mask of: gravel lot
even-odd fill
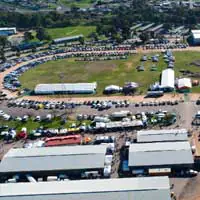
[[[194,130],[195,132],[199,132],[198,128],[192,127],[191,123],[193,117],[199,109],[197,105],[193,102],[184,102],[177,105],[171,106],[144,106],[136,107],[133,105],[131,105],[127,108],[112,108],[108,110],[98,111],[87,106],[83,106],[75,108],[73,113],[73,117],[78,114],[86,114],[90,115],[92,114],[96,114],[100,115],[109,114],[116,111],[125,110],[129,110],[134,113],[138,112],[147,111],[156,111],[160,109],[177,113],[177,123],[167,128],[185,128],[190,130]],[[200,185],[200,174],[196,177],[192,178],[170,178],[170,183],[175,185],[172,190],[176,195],[178,200],[200,200],[199,196],[200,192],[198,189],[197,185]],[[99,134],[98,135],[116,135],[116,151],[113,156],[112,174],[111,177],[114,178],[118,177],[118,173],[117,173],[119,166],[120,161],[119,156],[121,146],[125,144],[126,137],[135,138],[136,136],[136,131],[127,132],[123,131],[120,132]],[[13,116],[22,116],[26,114],[32,115],[34,116],[39,115],[44,116],[48,113],[53,113],[55,110],[38,110],[19,108],[9,108],[6,106],[7,102],[5,101],[0,104],[0,109]],[[12,147],[22,147],[24,141],[19,141],[15,143],[5,144],[1,140],[0,145],[0,158]],[[67,111],[61,110],[56,110],[56,115],[62,114]],[[90,134],[85,133],[84,135],[93,138],[98,134]]]

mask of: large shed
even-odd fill
[[[23,148],[11,149],[3,158],[0,164],[0,177],[6,176],[8,178],[14,175],[19,174],[23,175],[30,174],[36,177],[49,176],[53,175],[57,175],[61,173],[70,174],[68,175],[78,174],[78,175],[82,172],[88,171],[95,170],[102,172],[104,168],[104,163],[107,146],[105,145],[87,145],[83,146],[71,146],[53,147],[31,148]]]
[[[136,169],[163,168],[166,168],[185,169],[193,167],[194,161],[191,148],[191,147],[188,141],[186,142],[169,142],[147,143],[135,143],[130,145],[129,150],[129,159],[128,163],[131,170]]]
[[[97,85],[97,83],[95,82],[93,83],[74,83],[56,84],[38,84],[35,88],[35,94],[91,94],[96,93]]]
[[[53,43],[56,44],[70,42],[77,41],[81,39],[81,38],[85,38],[84,37],[81,33],[81,35],[69,36],[70,37],[57,38],[53,40]]]
[[[67,200],[71,199],[76,200],[115,200],[119,199],[128,200],[132,199],[133,200],[170,200],[170,186],[168,177],[143,177],[139,178],[133,178],[111,179],[86,180],[76,181],[47,182],[35,183],[20,183],[0,184],[0,200],[63,200]]]
[[[173,69],[166,69],[162,71],[161,82],[161,89],[165,91],[173,91],[175,86],[175,74]]]
[[[138,131],[137,134],[137,142],[142,143],[147,142],[161,142],[178,141],[187,141],[188,139],[188,131],[185,129],[164,129],[162,130],[146,130]]]

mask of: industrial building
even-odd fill
[[[193,45],[199,45],[200,43],[200,30],[191,30],[192,42]]]
[[[0,29],[0,36],[7,36],[12,35],[17,33],[16,28],[14,27],[9,27],[11,28],[7,27],[3,27],[1,28]]]
[[[135,169],[139,169],[160,168],[170,168],[176,170],[191,169],[189,168],[193,167],[194,161],[192,153],[191,147],[188,141],[184,142],[169,142],[147,143],[135,143],[131,144],[129,148],[129,152],[128,165],[131,171]]]
[[[188,131],[185,129],[164,129],[160,130],[148,130],[138,131],[137,134],[137,142],[140,143],[161,142],[178,141],[187,141],[188,139]]]
[[[68,176],[80,176],[81,172],[92,171],[98,171],[101,176],[103,173],[104,167],[104,163],[107,149],[107,145],[85,145],[83,146],[71,146],[53,147],[31,148],[14,148],[9,151],[3,158],[0,164],[0,177],[6,179],[10,178],[14,175],[24,176],[28,174],[34,176],[34,178],[51,176],[56,176],[59,174],[65,174]]]
[[[51,182],[29,183],[20,183],[0,184],[0,200],[64,200],[68,199],[79,200],[115,200],[119,199],[128,200],[132,199],[137,200],[171,200],[170,195],[170,189],[169,178],[165,176],[166,177],[148,177],[132,178],[110,179],[85,180],[77,181],[67,181]]]
[[[95,82],[93,83],[74,83],[56,84],[38,84],[35,88],[34,92],[36,93],[34,94],[91,94],[96,93],[97,85],[97,83]]]
[[[83,35],[78,35],[74,36],[66,37],[54,39],[53,42],[55,44],[63,43],[77,41],[84,37]]]
[[[169,90],[169,92],[174,90],[175,84],[175,74],[173,69],[166,69],[162,71],[161,80],[161,88],[162,90],[168,92]]]

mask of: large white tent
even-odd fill
[[[174,90],[175,82],[175,74],[173,69],[166,69],[162,71],[161,84],[161,88],[166,91],[169,91]]]

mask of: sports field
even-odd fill
[[[92,32],[96,32],[96,27],[94,26],[74,26],[76,27],[71,26],[70,27],[60,28],[51,28],[47,29],[48,32],[52,39],[64,37],[73,36],[81,34],[83,34],[85,37],[86,39]]]
[[[40,83],[64,83],[87,82],[92,82],[96,81],[98,83],[97,96],[101,96],[105,86],[113,84],[123,86],[125,82],[130,81],[136,82],[140,84],[139,93],[143,93],[146,92],[150,84],[154,83],[155,81],[159,81],[160,77],[161,71],[167,67],[167,64],[164,62],[162,53],[160,55],[158,63],[154,63],[150,60],[143,63],[145,71],[139,73],[136,68],[137,66],[141,65],[140,59],[142,55],[140,54],[130,56],[127,60],[98,61],[94,62],[77,62],[73,59],[68,59],[55,61],[51,61],[28,71],[23,74],[20,78],[20,80],[24,88],[34,89],[35,86]],[[174,55],[176,59],[175,66],[175,77],[181,77],[182,75],[179,71],[183,69],[193,72],[200,72],[200,67],[192,65],[191,66],[191,62],[200,60],[200,53],[196,52],[175,52]],[[150,68],[155,64],[159,70],[155,71],[151,71]],[[197,87],[192,90],[194,92],[200,92],[200,87]],[[155,54],[149,54],[148,57],[150,57]],[[200,79],[200,78],[194,78],[196,79]]]

